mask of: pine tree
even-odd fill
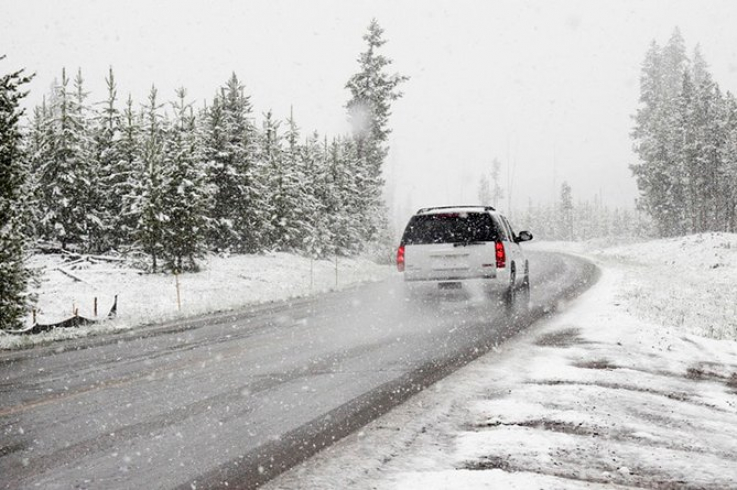
[[[43,189],[39,183],[41,179],[43,164],[51,160],[51,139],[50,130],[52,117],[44,95],[41,105],[34,108],[29,133],[26,139],[27,155],[30,170],[31,190],[29,194],[29,212],[31,217],[26,225],[26,235],[39,238],[48,236],[44,228],[44,219],[46,211],[43,205]]]
[[[120,206],[120,213],[118,217],[113,219],[115,231],[111,236],[114,244],[124,249],[129,249],[137,240],[137,230],[142,219],[141,198],[143,194],[143,184],[146,173],[142,157],[142,137],[141,116],[133,108],[133,101],[130,93],[120,119],[120,138],[117,145],[118,169],[121,173],[119,180],[115,178],[115,201],[120,200],[119,204],[115,202],[116,206]]]
[[[492,196],[490,184],[489,179],[486,174],[482,174],[479,181],[477,193],[478,201],[481,205],[490,206],[492,201]]]
[[[20,100],[27,94],[20,88],[33,78],[24,74],[24,69],[0,76],[0,224],[0,303],[0,330],[16,329],[22,326],[22,319],[27,309],[26,303],[28,298],[26,291],[30,275],[24,260],[24,255],[27,238],[24,222],[27,217],[25,197],[28,190],[27,186],[28,172],[22,152],[22,135],[20,129],[20,121],[23,111],[19,106]],[[1,61],[5,56],[0,56]]]
[[[676,29],[665,47],[661,49],[653,40],[642,65],[640,106],[635,117],[636,124],[631,136],[635,141],[635,149],[642,161],[631,167],[642,195],[641,204],[653,217],[662,236],[670,236],[683,233],[687,225],[685,214],[688,183],[683,161],[683,111],[679,109],[683,107],[684,74],[689,65],[681,32]]]
[[[60,242],[64,250],[71,244],[87,250],[90,246],[90,235],[95,232],[100,223],[98,218],[90,208],[91,188],[95,182],[95,169],[91,166],[90,141],[87,129],[87,109],[84,103],[86,95],[82,88],[82,79],[79,73],[75,81],[75,91],[70,93],[66,71],[62,70],[62,81],[56,86],[52,98],[51,116],[46,125],[47,150],[43,155],[45,160],[36,162],[40,195],[40,206],[45,212],[41,224],[45,238]]]
[[[721,170],[721,174],[718,179],[720,183],[720,195],[722,196],[724,209],[722,213],[724,218],[724,230],[730,232],[737,232],[737,99],[728,91],[725,98],[724,121],[725,141],[722,158],[724,162]]]
[[[305,251],[307,242],[314,232],[311,215],[317,205],[317,201],[313,194],[313,189],[309,187],[309,182],[306,173],[306,151],[304,146],[299,143],[300,132],[291,110],[284,137],[286,145],[283,153],[284,169],[283,178],[283,208],[282,214],[285,221],[283,243],[285,249],[295,251]]]
[[[211,107],[206,111],[203,138],[204,152],[207,163],[208,184],[213,188],[214,195],[209,213],[212,220],[208,241],[216,250],[229,250],[252,253],[260,250],[265,239],[264,230],[266,218],[264,204],[264,187],[257,157],[258,147],[258,136],[252,120],[252,107],[249,96],[245,95],[243,87],[234,72],[227,83],[216,96]]]
[[[105,235],[104,199],[101,187],[99,161],[95,158],[92,125],[94,113],[87,103],[88,93],[85,89],[81,69],[78,70],[74,80],[74,95],[71,100],[70,113],[77,122],[78,126],[76,137],[77,142],[76,149],[79,180],[78,181],[80,197],[77,204],[79,208],[78,213],[81,218],[79,225],[82,232],[80,243],[83,250],[98,252],[106,250]]]
[[[190,104],[186,103],[186,90],[181,88],[177,90],[177,101],[173,105],[175,116],[173,124],[166,136],[162,157],[161,214],[161,251],[168,269],[176,273],[198,269],[196,260],[204,255],[206,234],[206,211],[208,207],[209,191],[205,184],[206,180],[202,156],[197,147],[195,121]]]
[[[100,213],[104,227],[103,231],[104,235],[100,249],[107,249],[112,248],[117,249],[128,239],[129,231],[126,226],[124,207],[125,196],[130,194],[131,190],[130,182],[132,167],[129,161],[122,152],[123,136],[123,116],[116,107],[117,97],[117,88],[112,67],[105,80],[107,87],[107,97],[97,118],[94,134],[94,154],[99,170],[99,175]]]
[[[491,203],[493,207],[497,208],[500,202],[504,197],[504,193],[500,183],[501,181],[501,163],[498,158],[494,158],[492,162],[492,167],[491,176],[492,186],[491,191],[492,199]]]
[[[284,247],[285,235],[288,239],[287,233],[288,205],[289,207],[282,143],[282,137],[279,132],[280,122],[274,119],[272,114],[269,110],[264,116],[262,138],[260,149],[261,153],[260,160],[267,176],[268,216],[266,235],[268,239],[268,249],[279,250]]]
[[[398,86],[409,78],[398,74],[388,74],[387,70],[392,61],[378,52],[386,42],[383,38],[383,30],[375,19],[370,23],[367,33],[363,37],[367,44],[367,50],[359,55],[359,71],[350,78],[346,85],[352,94],[347,106],[352,129],[356,155],[355,168],[362,176],[361,193],[364,198],[358,211],[364,220],[364,239],[369,240],[376,238],[380,228],[387,222],[386,215],[382,215],[382,188],[384,183],[382,177],[382,166],[388,151],[386,144],[391,130],[388,123],[391,112],[391,104],[403,95]]]
[[[312,258],[326,257],[332,250],[333,237],[330,227],[331,217],[328,212],[332,190],[329,185],[329,177],[327,161],[327,145],[321,147],[319,135],[315,131],[305,142],[303,155],[304,169],[304,189],[308,192],[307,201],[303,207],[305,211],[305,219],[308,224],[308,232],[303,245],[305,252]]]
[[[136,233],[137,242],[143,251],[150,256],[152,271],[156,272],[163,253],[163,237],[164,222],[167,218],[164,207],[163,198],[163,149],[165,134],[165,122],[160,112],[162,105],[157,101],[158,94],[156,88],[152,86],[148,99],[148,103],[144,108],[144,124],[141,142],[141,160],[143,173],[141,176],[132,208],[132,212],[139,217]]]
[[[359,180],[352,166],[357,158],[355,140],[346,138],[344,139],[334,139],[327,152],[328,180],[330,191],[327,208],[331,218],[332,252],[341,255],[352,253],[360,250],[365,236],[365,221],[363,215],[359,211],[361,207],[361,193],[359,189]]]
[[[576,237],[574,235],[573,224],[574,208],[572,196],[572,190],[569,184],[564,181],[561,186],[560,201],[559,207],[560,213],[560,222],[561,238],[567,240],[572,240]]]

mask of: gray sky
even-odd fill
[[[737,1],[432,1],[285,1],[72,1],[0,0],[0,53],[8,54],[0,69],[24,67],[37,73],[28,103],[37,104],[63,66],[72,72],[81,67],[93,100],[104,98],[104,78],[110,64],[116,72],[121,99],[130,92],[141,103],[154,82],[165,100],[173,100],[175,87],[185,86],[193,100],[209,99],[234,70],[244,83],[259,115],[271,107],[279,118],[288,116],[290,104],[304,133],[316,129],[329,135],[347,132],[345,82],[357,68],[356,57],[365,48],[361,37],[373,16],[385,30],[385,54],[394,59],[393,69],[412,78],[403,87],[406,96],[394,104],[392,150],[386,171],[396,204],[413,209],[424,205],[476,202],[476,184],[482,172],[489,172],[494,156],[503,161],[504,185],[511,176],[513,205],[550,201],[564,179],[572,185],[575,198],[592,199],[597,192],[611,206],[629,206],[638,193],[628,167],[634,160],[629,133],[639,94],[639,67],[651,39],[665,44],[675,26],[680,26],[690,52],[698,41],[714,75],[724,90],[737,90]]]

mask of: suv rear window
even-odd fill
[[[412,217],[406,228],[401,242],[406,245],[419,244],[452,243],[478,241],[495,241],[497,237],[497,232],[491,216],[485,213],[449,213],[445,214],[417,215]]]

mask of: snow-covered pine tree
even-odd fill
[[[258,145],[258,136],[252,120],[252,105],[243,85],[234,72],[229,80],[216,96],[211,107],[205,112],[202,138],[207,165],[208,183],[213,189],[214,194],[209,214],[212,220],[208,241],[215,250],[233,250],[239,252],[253,253],[260,250],[264,241],[264,224],[267,218],[264,203],[264,184],[257,159]]]
[[[206,179],[202,154],[198,149],[194,115],[190,104],[186,102],[186,90],[181,88],[176,91],[177,100],[173,105],[175,118],[165,137],[162,166],[162,189],[161,250],[168,269],[176,273],[197,270],[197,259],[201,258],[206,251],[206,231],[207,221],[206,212],[209,206],[209,189],[206,184]]]
[[[561,185],[559,209],[560,213],[559,218],[561,234],[561,238],[567,240],[575,240],[573,221],[574,221],[574,208],[571,187],[565,180]]]
[[[498,158],[494,158],[492,162],[491,179],[492,186],[491,190],[492,200],[491,204],[494,208],[498,207],[499,203],[504,197],[504,192],[501,186],[501,163]]]
[[[290,110],[290,115],[286,122],[287,126],[284,137],[285,145],[283,152],[283,195],[282,199],[283,209],[281,213],[285,222],[283,229],[282,248],[294,251],[306,251],[308,238],[314,235],[313,225],[310,216],[318,205],[307,180],[305,165],[305,148],[299,143],[300,137],[299,129],[293,115],[293,110]]]
[[[699,80],[695,88],[695,116],[699,146],[699,152],[696,164],[697,192],[700,197],[697,220],[698,224],[698,232],[724,230],[722,217],[723,199],[720,193],[719,176],[723,175],[723,149],[726,143],[726,113],[725,100],[719,87],[706,69],[706,64],[697,50],[694,70],[699,66],[698,72],[694,72],[694,81]]]
[[[120,199],[120,215],[114,219],[116,230],[113,236],[114,244],[125,250],[129,250],[135,243],[137,239],[137,231],[142,218],[141,199],[146,172],[142,158],[143,143],[142,138],[141,115],[134,110],[132,96],[129,94],[123,111],[120,118],[120,138],[116,146],[118,161],[117,167],[123,174],[120,179],[115,181],[115,189],[116,199]]]
[[[392,103],[403,95],[398,86],[409,79],[405,76],[386,73],[392,61],[378,52],[386,42],[383,38],[383,30],[374,18],[370,24],[367,32],[363,37],[367,44],[367,48],[359,57],[359,71],[348,80],[346,87],[352,95],[347,104],[354,142],[356,157],[354,166],[362,175],[360,191],[364,202],[359,210],[364,224],[364,239],[368,241],[375,239],[379,229],[388,223],[387,217],[382,214],[382,191],[384,182],[382,176],[382,166],[388,151],[386,143],[391,130],[388,124]]]
[[[279,250],[286,248],[285,243],[289,237],[289,225],[288,221],[290,213],[289,207],[291,203],[288,192],[288,180],[287,171],[284,160],[283,137],[279,132],[280,122],[274,119],[272,112],[268,111],[264,116],[260,150],[260,158],[265,174],[266,189],[268,198],[269,218],[267,223],[268,249]]]
[[[128,160],[122,153],[123,133],[122,129],[123,117],[116,106],[117,100],[117,88],[112,67],[111,66],[105,80],[107,88],[107,97],[100,105],[94,130],[94,155],[99,171],[99,177],[100,211],[104,226],[103,231],[102,249],[119,249],[128,240],[128,232],[125,222],[124,204],[125,196],[131,193],[131,167]]]
[[[78,122],[79,126],[77,137],[77,156],[80,168],[80,178],[79,182],[82,198],[79,203],[79,214],[82,218],[83,239],[81,245],[84,250],[98,252],[105,250],[105,227],[104,198],[100,183],[100,172],[99,161],[96,159],[92,126],[95,115],[87,103],[88,93],[84,88],[84,81],[81,69],[78,70],[74,80],[74,96],[71,100],[70,111]]]
[[[226,135],[224,129],[224,119],[221,98],[217,93],[211,105],[202,111],[201,122],[201,133],[202,149],[205,160],[205,169],[208,183],[212,189],[213,197],[211,207],[207,212],[211,222],[208,231],[208,243],[216,253],[236,247],[237,238],[231,213],[233,202],[237,197],[238,193],[237,175],[234,168],[230,168],[226,151]]]
[[[142,173],[131,212],[139,218],[135,235],[137,239],[137,243],[144,252],[150,256],[152,272],[156,272],[163,252],[163,234],[164,222],[167,218],[163,202],[163,150],[166,123],[160,111],[163,105],[158,102],[157,89],[153,85],[148,98],[148,104],[143,107],[143,129],[141,137],[141,153]]]
[[[331,246],[333,239],[330,227],[330,222],[332,218],[329,214],[328,208],[332,191],[329,185],[329,178],[327,160],[327,148],[321,144],[319,134],[315,131],[305,142],[303,154],[304,176],[304,187],[308,195],[307,205],[303,206],[309,226],[309,235],[304,238],[303,249],[307,255],[314,258],[325,257],[334,250]]]
[[[672,203],[669,207],[669,215],[672,221],[671,228],[674,233],[681,234],[694,230],[699,227],[696,219],[700,203],[698,197],[698,190],[701,185],[699,181],[698,158],[701,143],[699,138],[695,110],[695,88],[689,71],[684,71],[682,78],[682,87],[677,99],[677,108],[674,115],[670,118],[673,135],[670,139],[676,144],[672,149],[674,160],[670,167],[677,170],[677,175],[669,171],[669,196]]]
[[[355,169],[353,166],[356,160],[356,147],[353,138],[346,138],[342,139],[334,139],[327,153],[328,180],[330,191],[327,209],[331,219],[330,228],[333,239],[332,252],[341,255],[345,255],[361,250],[363,245],[364,227],[364,216],[359,213],[360,190],[357,184]]]
[[[490,184],[489,179],[486,174],[487,173],[482,173],[481,177],[480,177],[477,191],[478,201],[480,205],[490,206],[492,202],[492,196]]]
[[[55,88],[52,97],[51,118],[47,124],[47,144],[48,151],[43,153],[44,161],[36,161],[40,194],[40,206],[44,216],[41,223],[45,238],[59,242],[64,250],[71,244],[86,250],[89,246],[90,230],[96,226],[96,216],[89,209],[91,179],[89,135],[87,133],[85,97],[80,76],[75,83],[76,93],[69,91],[69,80],[63,68],[61,81]]]
[[[37,238],[46,236],[43,226],[43,219],[46,213],[42,206],[43,200],[43,193],[41,187],[38,183],[40,179],[42,164],[50,160],[50,140],[51,114],[46,102],[46,96],[43,96],[41,105],[34,107],[28,134],[25,139],[27,156],[29,164],[30,191],[29,196],[29,208],[30,218],[26,224],[26,234]]]
[[[24,255],[28,239],[24,222],[28,217],[25,209],[26,205],[28,170],[22,152],[22,136],[20,128],[20,121],[23,111],[18,104],[26,94],[21,87],[30,81],[32,77],[25,75],[23,69],[0,76],[0,313],[0,330],[16,329],[22,326],[22,319],[27,310],[27,294],[26,290],[30,274],[26,266]],[[1,61],[5,56],[0,56]]]
[[[682,164],[682,135],[679,129],[680,119],[679,102],[683,88],[684,74],[689,65],[681,32],[676,29],[665,47],[661,49],[653,40],[642,66],[640,85],[641,90],[640,105],[635,116],[635,127],[631,135],[635,141],[635,149],[641,161],[631,167],[642,195],[641,204],[654,219],[662,236],[672,236],[685,230],[686,174]]]
[[[733,94],[727,92],[725,99],[724,117],[725,139],[725,144],[723,148],[723,157],[724,164],[721,170],[722,173],[718,179],[721,185],[720,194],[722,195],[724,208],[722,215],[724,216],[724,230],[730,232],[737,232],[737,100]]]

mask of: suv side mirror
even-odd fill
[[[533,235],[528,231],[521,231],[518,235],[516,240],[515,240],[517,243],[522,242],[529,241],[533,239]]]

